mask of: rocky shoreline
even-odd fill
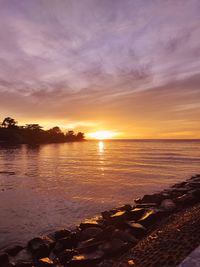
[[[195,205],[200,202],[200,175],[196,175],[185,181],[174,185],[173,186],[158,193],[149,195],[145,195],[141,198],[134,201],[134,205],[126,205],[109,211],[105,211],[98,217],[86,220],[72,230],[64,229],[59,230],[47,236],[37,237],[29,241],[25,247],[19,246],[8,248],[0,253],[0,267],[45,267],[49,266],[60,267],[91,267],[95,266],[104,267],[112,266],[112,259],[116,258],[130,250],[134,250],[135,246],[151,233],[157,229],[167,218],[184,210]],[[127,266],[134,266],[134,262],[130,261]]]

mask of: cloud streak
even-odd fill
[[[152,0],[101,0],[65,0],[36,0],[32,1],[0,0],[0,40],[0,61],[1,65],[0,76],[0,90],[1,102],[0,111],[3,116],[12,114],[24,120],[31,118],[37,119],[41,117],[54,120],[74,120],[76,126],[76,121],[104,121],[105,128],[113,121],[112,127],[119,128],[118,105],[120,106],[120,119],[130,124],[133,117],[138,117],[137,123],[143,122],[148,114],[154,114],[154,120],[158,120],[155,113],[168,114],[182,110],[186,120],[198,114],[198,108],[192,108],[190,112],[188,107],[196,103],[196,94],[199,90],[200,81],[196,78],[200,73],[200,38],[200,4],[198,0],[170,0],[166,1]],[[174,87],[174,100],[164,112],[166,98],[170,99]],[[190,102],[187,107],[187,97],[184,90],[190,92],[191,96]],[[154,106],[149,105],[149,99],[153,101],[161,101]],[[188,87],[185,89],[183,81],[187,81]],[[124,133],[125,125],[121,125],[122,129],[118,129]],[[180,104],[179,97],[186,99]],[[163,89],[167,97],[163,99]],[[136,109],[132,105],[144,107]],[[157,126],[158,135],[161,130]],[[134,102],[135,97],[140,103]],[[126,100],[131,96],[131,101]],[[37,106],[37,110],[32,109]]]

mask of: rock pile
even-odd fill
[[[63,229],[43,237],[37,237],[29,241],[26,247],[16,246],[3,251],[0,255],[0,267],[54,267],[87,267],[104,266],[104,259],[108,259],[120,254],[135,246],[139,241],[158,226],[159,222],[171,214],[194,204],[200,202],[200,175],[196,175],[184,182],[178,183],[169,188],[162,191],[162,192],[149,195],[144,195],[141,199],[136,199],[134,205],[127,205],[108,211],[101,212],[101,216],[82,222],[78,227],[73,230]]]

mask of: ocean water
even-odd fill
[[[19,243],[24,243],[31,238],[41,234],[45,234],[63,227],[71,227],[79,223],[85,218],[94,216],[102,211],[127,203],[132,203],[135,198],[147,193],[155,192],[160,190],[200,172],[200,141],[192,140],[188,141],[146,140],[141,141],[126,140],[122,141],[90,141],[78,143],[52,144],[33,146],[22,145],[7,147],[0,147],[0,248]]]

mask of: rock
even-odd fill
[[[109,239],[113,232],[114,232],[116,228],[114,225],[110,225],[106,227],[105,227],[102,232],[95,236],[94,238],[96,241],[100,241]]]
[[[124,252],[129,248],[129,244],[126,242],[125,242],[118,238],[114,238],[112,239],[108,242],[107,242],[101,246],[99,248],[104,251],[105,255],[107,256],[116,255],[116,254],[118,255]]]
[[[108,220],[109,220],[109,219],[112,214],[110,211],[105,211],[101,213],[103,219]]]
[[[188,183],[186,182],[179,182],[181,183],[177,183],[172,186],[172,188],[182,188]]]
[[[126,204],[122,206],[117,209],[123,211],[128,211],[132,209],[132,206],[130,204]]]
[[[157,220],[161,218],[162,214],[163,214],[161,210],[153,209],[146,211],[142,218],[138,221],[141,224],[145,227],[150,227],[154,225],[157,221]]]
[[[136,221],[140,219],[144,214],[146,210],[143,208],[135,208],[127,212],[126,216],[128,220],[134,220]]]
[[[200,181],[193,181],[189,183],[189,186],[193,188],[200,188]]]
[[[81,241],[82,241],[93,238],[94,237],[101,234],[104,231],[101,228],[97,227],[91,227],[87,228],[81,231],[78,236]]]
[[[53,233],[52,236],[55,240],[58,240],[65,237],[69,237],[71,233],[69,230],[65,229],[60,229],[62,230],[59,230]]]
[[[142,199],[141,198],[141,203],[157,203],[155,204],[159,205],[163,199],[163,197],[161,193],[154,193],[156,194],[148,195],[144,195]]]
[[[65,237],[67,238],[63,238],[57,241],[54,248],[53,247],[53,251],[56,255],[58,254],[62,251],[66,249],[70,249],[74,248],[77,244],[77,240],[71,237]]]
[[[19,261],[21,262],[18,262],[13,266],[18,267],[35,267],[35,265],[31,262],[23,261]]]
[[[63,251],[58,255],[59,262],[62,264],[66,264],[65,263],[72,259],[72,257],[76,254],[78,254],[77,251],[69,249],[67,249]]]
[[[136,244],[138,241],[129,231],[128,229],[121,231],[123,230],[116,229],[112,235],[112,238],[116,238],[128,243]]]
[[[77,247],[76,249],[81,253],[88,253],[92,252],[98,248],[103,242],[102,240],[96,240],[94,238],[84,241],[80,242]]]
[[[51,267],[55,266],[52,260],[47,257],[45,258],[39,259],[39,261],[38,261],[36,266],[39,267]]]
[[[126,216],[126,211],[117,211],[117,212],[111,215],[109,219],[109,222],[112,223],[117,223],[125,220]]]
[[[23,251],[23,247],[19,245],[15,245],[15,246],[10,247],[5,250],[5,252],[9,255],[13,257],[17,255],[22,249]]]
[[[174,200],[168,199],[166,199],[162,201],[160,207],[164,209],[165,211],[170,212],[175,210],[176,208],[176,204],[172,201]]]
[[[21,250],[14,258],[14,261],[16,262],[27,261],[25,262],[30,262],[32,261],[32,257],[30,253],[25,249]]]
[[[174,199],[175,203],[181,207],[182,208],[183,208],[196,203],[197,201],[198,203],[198,200],[196,196],[192,193],[187,193],[189,194],[185,194]]]
[[[53,240],[47,237],[38,237],[29,241],[27,246],[28,250],[32,253],[33,257],[38,258],[48,257],[49,254],[54,244]]]
[[[90,227],[100,227],[101,229],[102,225],[100,225],[100,223],[96,220],[90,219],[92,220],[89,219],[87,220],[86,220],[79,225],[79,227],[82,231],[83,230]]]
[[[144,226],[139,223],[131,222],[127,222],[127,226],[128,228],[135,238],[140,239],[146,234],[147,230]]]
[[[152,208],[157,206],[157,204],[155,203],[143,203],[139,204],[137,204],[136,203],[135,208]]]
[[[9,258],[7,253],[3,253],[1,254],[0,255],[0,267],[8,267],[9,265]]]
[[[83,254],[75,255],[72,259],[67,265],[67,267],[93,267],[97,265],[102,259],[104,255],[105,254],[101,251],[96,251],[93,253],[87,254]]]

